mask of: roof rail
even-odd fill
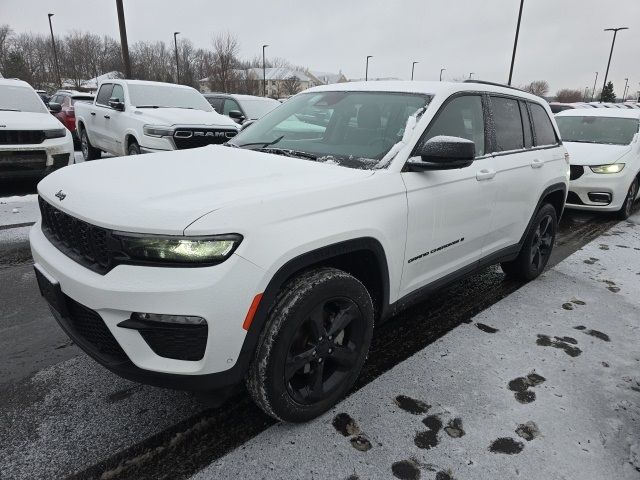
[[[467,79],[462,83],[475,83],[479,84],[495,86],[512,89],[527,93],[523,90],[519,88],[509,85],[496,82],[487,81],[471,79]]]

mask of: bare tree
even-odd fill
[[[549,90],[549,85],[547,81],[543,80],[536,80],[522,87],[522,90],[526,91],[535,95],[543,97],[548,94]]]
[[[300,80],[296,75],[292,75],[282,81],[282,88],[283,92],[287,95],[293,95],[297,94],[300,90],[301,85]]]
[[[556,97],[556,101],[563,103],[570,103],[582,101],[583,97],[583,93],[582,90],[568,89],[562,89],[557,92]]]
[[[217,91],[228,92],[232,90],[238,79],[238,73],[236,70],[238,66],[237,54],[239,49],[239,44],[237,38],[229,32],[215,36],[212,43],[213,49],[213,61],[212,70],[209,79],[209,86],[212,91]]]
[[[0,74],[5,68],[4,63],[8,54],[10,37],[12,36],[13,32],[8,24],[0,25]]]

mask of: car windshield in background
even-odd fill
[[[73,105],[77,102],[93,102],[94,98],[93,96],[75,96],[71,97],[71,104]]]
[[[639,120],[630,118],[599,117],[591,116],[560,116],[556,118],[563,142],[572,142],[623,145],[627,145],[631,143],[635,134],[639,132]]]
[[[266,99],[252,99],[250,100],[241,100],[240,102],[246,113],[248,118],[255,119],[260,118],[268,113],[272,110],[280,105],[280,102],[274,100]]]
[[[373,169],[389,150],[402,139],[407,119],[418,110],[428,104],[431,99],[429,95],[383,92],[319,92],[301,94],[289,100],[277,109],[242,132],[229,143],[234,146],[283,154],[307,159],[334,163],[352,168]]]
[[[214,111],[209,103],[201,94],[194,90],[167,85],[140,85],[130,84],[128,87],[130,98],[130,103],[139,108],[178,108],[193,109],[205,111]]]
[[[37,93],[29,88],[16,86],[5,86],[0,87],[0,111],[14,111],[40,113],[49,113],[42,100]]]

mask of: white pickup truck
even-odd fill
[[[191,87],[165,83],[133,80],[110,80],[102,83],[93,103],[76,104],[76,122],[84,159],[89,160],[100,158],[102,152],[107,152],[117,156],[192,148],[213,144],[222,144],[237,134],[239,128],[233,120],[216,112],[202,95]]]

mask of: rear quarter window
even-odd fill
[[[530,110],[535,133],[536,142],[536,146],[546,146],[558,144],[558,140],[552,123],[545,109],[538,104],[530,103]]]

